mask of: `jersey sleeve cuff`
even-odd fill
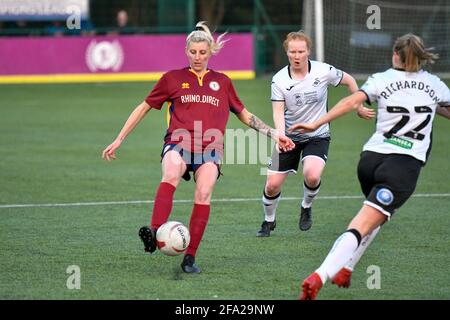
[[[366,97],[366,101],[365,102],[369,105],[371,105],[371,103],[370,99],[368,95],[363,89],[361,89],[357,90],[364,93]]]
[[[335,87],[339,86],[344,76],[344,72],[342,71],[341,79],[340,79],[336,85],[333,86]]]

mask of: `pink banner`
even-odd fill
[[[0,38],[0,75],[36,75],[59,74],[115,73],[163,72],[173,69],[181,68],[188,65],[187,58],[185,54],[185,35],[125,35],[123,36],[68,37],[60,37],[56,38],[44,37],[35,38],[31,37]],[[253,39],[252,34],[229,34],[224,38],[228,40],[218,55],[211,58],[209,67],[218,71],[254,70],[253,55]]]

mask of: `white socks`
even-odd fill
[[[316,188],[312,189],[307,186],[305,182],[303,184],[303,190],[304,194],[302,203],[301,204],[302,207],[305,208],[310,208],[312,204],[313,200],[319,192],[320,188],[320,182],[319,184]]]
[[[315,272],[319,274],[323,285],[329,279],[335,276],[336,273],[349,262],[360,243],[361,237],[360,233],[355,229],[350,229],[343,233],[335,242],[332,248],[328,254],[326,258],[322,264]]]
[[[359,246],[355,251],[349,262],[345,265],[345,268],[351,271],[353,271],[356,264],[357,264],[364,253],[379,231],[381,227],[382,226],[378,226],[378,227],[365,237],[362,240]]]
[[[275,222],[275,217],[276,211],[280,198],[281,193],[273,197],[270,197],[265,194],[265,191],[263,191],[263,195],[262,199],[265,216],[265,221],[271,222]]]

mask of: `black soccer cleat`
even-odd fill
[[[156,230],[154,230],[147,226],[144,226],[140,228],[139,232],[139,236],[142,241],[144,244],[144,251],[146,252],[153,253],[156,249]]]
[[[312,225],[312,211],[311,207],[309,208],[307,208],[301,207],[301,212],[299,222],[299,227],[301,231],[306,231],[310,229]]]
[[[186,273],[200,273],[201,271],[201,270],[195,263],[195,257],[189,254],[184,256],[181,266],[182,270]]]
[[[272,222],[264,221],[261,226],[261,230],[258,231],[256,236],[259,237],[268,237],[270,236],[270,232],[274,230],[276,226],[276,220]]]

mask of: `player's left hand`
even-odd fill
[[[316,130],[317,128],[317,126],[313,123],[297,123],[299,124],[295,124],[289,128],[288,127],[288,132],[291,133],[295,131],[299,131],[301,133],[308,132],[312,132]]]
[[[116,139],[116,140],[107,147],[106,147],[102,153],[102,157],[103,159],[108,161],[115,160],[116,158],[115,151],[120,147],[121,143],[122,142],[118,139]]]
[[[365,107],[361,104],[357,109],[357,115],[361,118],[367,120],[373,119],[374,118],[376,113],[375,112],[373,109],[367,108]]]

